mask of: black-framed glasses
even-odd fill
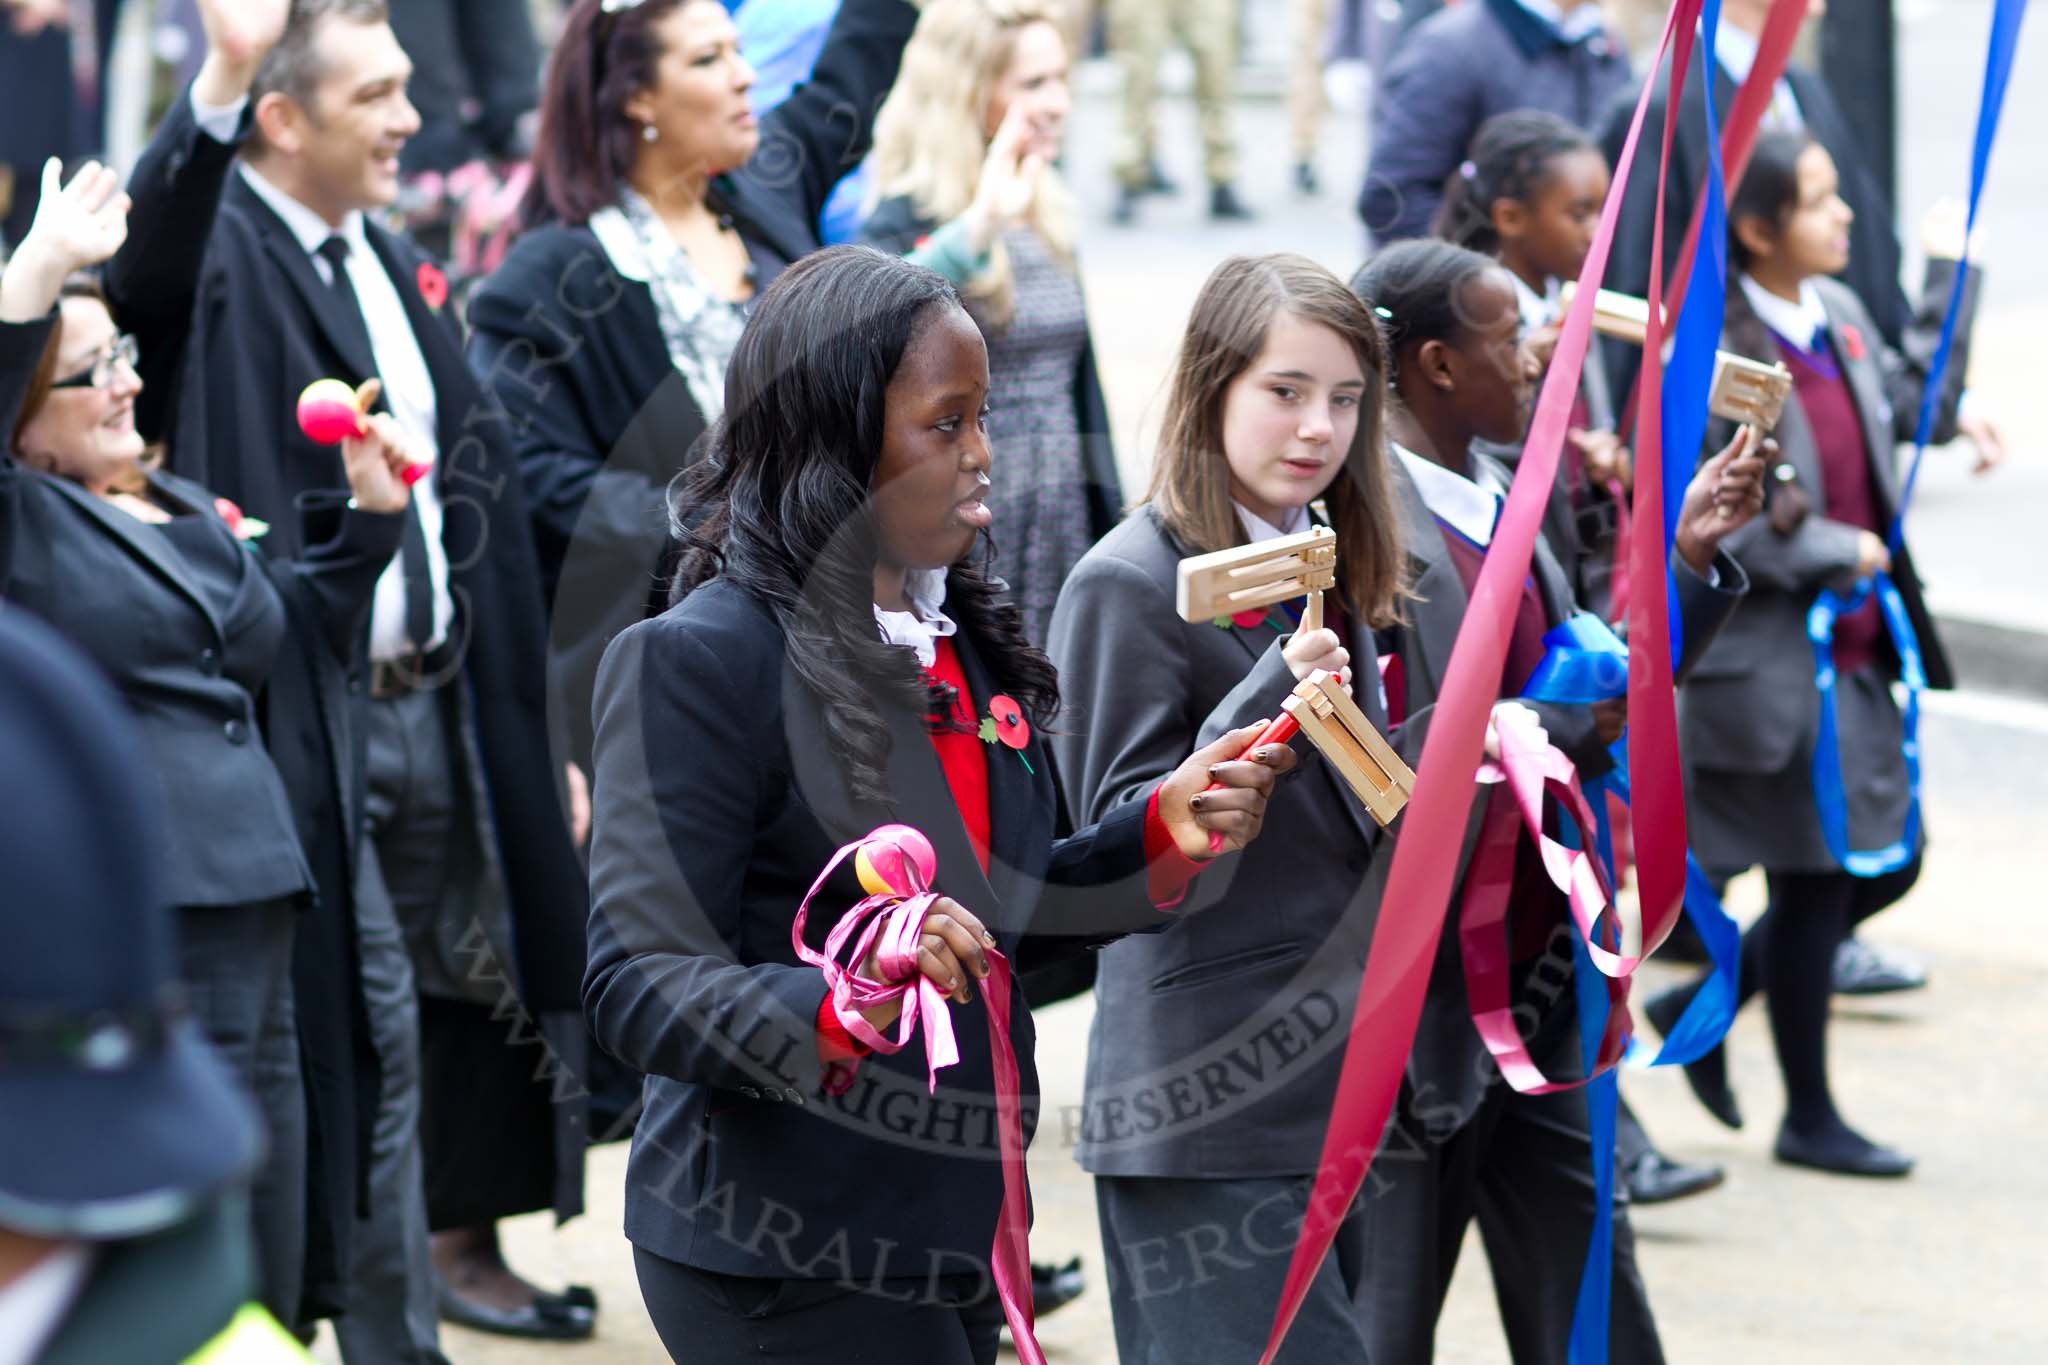
[[[134,336],[121,332],[94,357],[88,367],[51,384],[51,390],[87,388],[104,389],[111,387],[115,377],[117,365],[124,365],[133,373],[139,365],[139,344]]]

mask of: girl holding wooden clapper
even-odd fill
[[[1851,928],[1904,896],[1919,875],[1921,847],[1893,683],[1903,675],[1901,650],[1874,597],[1834,622],[1831,645],[1846,851],[1829,847],[1811,773],[1821,717],[1807,616],[1822,593],[1885,572],[1911,625],[1927,686],[1950,688],[1953,677],[1908,550],[1886,544],[1899,496],[1895,443],[1913,437],[1961,241],[1929,238],[1927,287],[1902,353],[1889,348],[1856,295],[1834,278],[1847,265],[1851,210],[1840,198],[1834,161],[1807,133],[1772,132],[1760,138],[1730,207],[1730,260],[1740,273],[1729,294],[1722,346],[1751,359],[1788,365],[1795,380],[1776,433],[1782,453],[1771,469],[1769,514],[1730,538],[1728,549],[1754,584],[1749,600],[1679,696],[1691,844],[1703,868],[1722,878],[1759,864],[1767,870],[1771,906],[1744,937],[1740,981],[1745,996],[1766,990],[1788,1105],[1775,1150],[1780,1160],[1842,1174],[1898,1177],[1911,1169],[1911,1157],[1862,1137],[1836,1111],[1827,1080],[1825,1037],[1836,949]],[[1978,282],[1969,281],[1932,438],[1972,435],[1988,468],[2003,451],[1997,428],[1959,411]],[[1698,1096],[1722,1123],[1742,1126],[1719,1049],[1686,1068]],[[1696,986],[1653,998],[1647,1012],[1661,1028],[1677,1020]],[[1891,852],[1855,876],[1843,863],[1847,850]]]
[[[1172,763],[1144,802],[1077,830],[1062,816],[1044,738],[1059,702],[1058,679],[976,558],[988,522],[987,349],[950,285],[931,271],[866,248],[832,248],[796,263],[765,291],[733,353],[711,451],[676,497],[675,523],[686,544],[668,612],[625,630],[607,652],[597,683],[588,1016],[598,1042],[649,1077],[628,1174],[625,1221],[650,1314],[671,1354],[688,1359],[844,1360],[849,1342],[885,1341],[907,1361],[988,1365],[1005,1319],[990,1262],[999,1227],[1022,1236],[1023,1199],[1000,1152],[1029,1138],[1037,1103],[1029,1007],[1010,991],[1006,1030],[985,986],[1009,969],[1163,924],[1218,833],[1227,852],[1255,838],[1275,776],[1294,764],[1285,745],[1242,754],[1259,729],[1249,724]],[[866,1056],[854,1037],[896,1024],[895,1002],[846,1015],[791,940],[800,905],[814,952],[840,913],[864,899],[850,856],[811,892],[838,850],[891,823],[913,826],[935,850],[938,898],[915,930],[915,970],[949,998],[959,1060],[932,1076],[917,1049]],[[845,966],[871,981],[885,968],[873,953]]]

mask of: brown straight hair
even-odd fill
[[[1222,412],[1229,387],[1261,354],[1274,321],[1283,315],[1329,328],[1351,346],[1366,380],[1354,440],[1324,498],[1338,542],[1338,592],[1346,608],[1371,627],[1391,625],[1402,619],[1405,561],[1392,495],[1382,418],[1387,371],[1379,326],[1367,306],[1330,271],[1303,256],[1284,254],[1229,257],[1212,272],[1194,304],[1172,380],[1151,484],[1146,496],[1166,527],[1194,553],[1210,552],[1245,544],[1248,540],[1231,501]]]
[[[94,276],[80,273],[69,277],[61,287],[57,325],[51,328],[43,351],[36,362],[8,437],[8,451],[25,463],[30,463],[22,450],[21,441],[23,430],[43,410],[58,379],[57,370],[63,342],[62,301],[75,299],[92,301],[111,314],[104,292]],[[159,467],[163,458],[161,446],[153,446],[144,452],[133,475],[116,486],[115,491],[139,495],[147,490],[146,473]]]

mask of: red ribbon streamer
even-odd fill
[[[1595,297],[1606,269],[1623,195],[1618,187],[1609,197],[1542,391],[1528,441],[1457,639],[1422,757],[1418,782],[1400,834],[1369,953],[1319,1166],[1261,1365],[1271,1365],[1346,1212],[1358,1194],[1397,1096],[1443,927],[1445,908],[1456,872],[1488,715],[1498,699],[1507,643],[1558,464],[1589,341]],[[1688,54],[1702,0],[1676,0],[1659,43],[1659,63],[1679,35]],[[1645,82],[1613,182],[1625,187],[1648,108],[1650,85]],[[1667,101],[1664,153],[1667,169],[1671,134],[1680,101]],[[1667,636],[1655,637],[1668,653]]]

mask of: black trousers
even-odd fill
[[[1467,1228],[1476,1218],[1491,1266],[1502,1323],[1514,1365],[1566,1365],[1570,1330],[1595,1207],[1588,1109],[1583,1089],[1528,1097],[1500,1083],[1488,1089],[1474,1117],[1444,1138],[1426,1134],[1405,1105],[1399,1106],[1363,1189],[1370,1281],[1364,1298],[1373,1365],[1425,1365],[1434,1357],[1434,1333]],[[1618,1181],[1613,1233],[1610,1357],[1617,1365],[1661,1365],[1663,1355],[1640,1273],[1624,1194]]]
[[[696,1365],[714,1362],[814,1362],[829,1365],[992,1365],[997,1358],[1003,1320],[1000,1302],[991,1289],[975,1281],[883,1280],[884,1294],[828,1280],[800,1280],[732,1276],[681,1265],[635,1247],[635,1266],[646,1308],[671,1359]]]
[[[1101,1176],[1095,1185],[1119,1361],[1124,1365],[1182,1365],[1186,1362],[1254,1362],[1265,1343],[1307,1203],[1309,1177],[1202,1179]],[[1340,1229],[1278,1356],[1279,1365],[1367,1365],[1370,1337],[1359,1304],[1366,1285],[1365,1220],[1356,1209]]]
[[[289,899],[241,905],[190,907],[178,912],[179,976],[194,1017],[262,1114],[268,1150],[250,1195],[258,1290],[262,1305],[283,1323],[296,1324],[300,1304],[306,1240],[307,1116],[290,972],[298,906]]]

